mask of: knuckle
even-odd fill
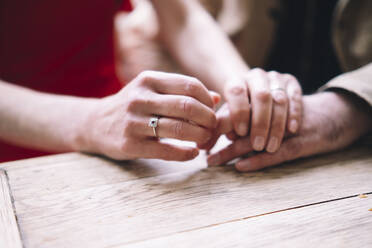
[[[131,112],[135,110],[139,107],[140,104],[141,106],[141,100],[137,99],[139,98],[136,98],[129,100],[127,108],[129,112]]]
[[[145,86],[150,84],[148,83],[151,83],[154,79],[155,78],[154,73],[155,72],[147,70],[142,72],[138,75],[139,80],[139,84]]]
[[[195,104],[193,99],[188,97],[187,97],[181,101],[181,108],[187,116],[191,117],[193,114],[194,104]]]
[[[140,107],[143,106],[151,104],[155,103],[150,99],[142,97],[135,97],[131,99],[130,99],[128,103],[128,111],[134,111]]]
[[[246,90],[244,86],[242,85],[233,85],[228,88],[228,94],[234,96],[239,96],[245,94]]]
[[[297,81],[296,77],[293,76],[293,75],[286,73],[282,74],[281,73],[283,80],[290,81]]]
[[[184,130],[184,126],[185,126],[183,121],[176,121],[173,126],[173,130],[174,136],[180,138],[184,138],[185,134]]]
[[[194,95],[198,93],[202,90],[201,85],[201,83],[195,78],[191,78],[186,84],[186,89],[185,89],[188,94],[190,95]]]
[[[280,75],[281,74],[276,71],[270,71],[269,70],[268,75],[273,77],[274,78],[278,78]]]
[[[256,98],[259,102],[263,102],[266,103],[271,101],[272,99],[272,97],[270,91],[267,89],[261,89],[254,92],[255,99]]]
[[[254,68],[250,70],[251,73],[256,74],[260,74],[261,75],[266,73],[263,69],[259,68]]]
[[[286,94],[280,90],[276,90],[273,94],[273,99],[275,102],[276,103],[280,105],[284,105],[288,103],[288,98]]]

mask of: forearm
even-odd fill
[[[199,4],[195,1],[170,0],[166,1],[162,0],[153,0],[154,6],[157,12],[160,26],[161,38],[169,49],[172,54],[186,71],[190,74],[199,78],[207,87],[220,93],[223,92],[224,85],[227,80],[233,80],[237,75],[241,75],[249,69],[226,35],[222,32],[215,22]]]
[[[341,118],[340,124],[343,128],[342,129],[342,133],[346,134],[351,137],[355,139],[367,134],[372,131],[372,107],[365,100],[361,98],[357,95],[349,91],[342,89],[338,89],[336,88],[324,93],[331,95],[328,101],[337,106],[330,106],[330,110],[329,113],[335,113],[334,119]]]
[[[92,104],[87,104],[94,99],[87,99],[49,94],[45,94],[14,85],[8,84],[0,80],[0,139],[13,144],[48,151],[56,151],[60,152],[81,150],[82,146],[81,134],[84,122],[89,111],[88,110]]]

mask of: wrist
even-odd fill
[[[98,153],[97,149],[92,145],[94,144],[93,140],[95,128],[94,127],[97,113],[98,99],[83,99],[75,104],[77,104],[76,108],[80,110],[79,113],[74,117],[76,118],[74,127],[72,131],[72,135],[69,142],[70,146],[73,151],[81,152],[85,152]]]
[[[318,106],[316,107],[329,121],[328,126],[333,129],[338,130],[343,138],[351,142],[366,134],[371,131],[372,122],[371,107],[359,97],[345,90],[338,90],[327,91],[310,96],[315,100],[311,103]]]

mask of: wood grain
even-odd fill
[[[152,239],[141,242],[118,246],[112,248],[138,248],[175,247],[179,248],[200,247],[217,247],[221,248],[240,247],[274,247],[292,247],[307,247],[311,248],[316,247],[372,247],[372,212],[368,211],[372,204],[372,195],[365,199],[357,197],[334,201],[323,204],[309,206],[288,211],[283,211],[267,215],[241,220],[219,225],[189,231],[175,234],[155,239]]]
[[[15,200],[18,218],[26,247],[110,247],[122,244],[137,242],[170,235],[281,210],[368,192],[372,192],[372,182],[370,178],[372,174],[372,158],[369,146],[346,150],[342,152],[294,162],[281,166],[258,172],[246,174],[238,173],[230,167],[221,167],[206,169],[205,157],[202,155],[192,162],[178,163],[153,160],[141,160],[124,163],[118,163],[96,157],[82,155],[76,160],[68,160],[24,166],[20,163],[12,166],[6,165]]]
[[[0,170],[0,248],[22,248],[22,246],[18,228],[12,205],[11,198],[6,176],[4,171]]]

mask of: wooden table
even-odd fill
[[[200,155],[197,159],[185,163],[144,160],[120,163],[94,156],[74,153],[51,156],[0,164],[0,248],[17,247],[89,248],[146,247],[337,247],[372,247],[372,152],[370,144],[361,144],[340,152],[297,161],[254,173],[241,174],[235,171],[232,166],[206,168],[205,155]]]

